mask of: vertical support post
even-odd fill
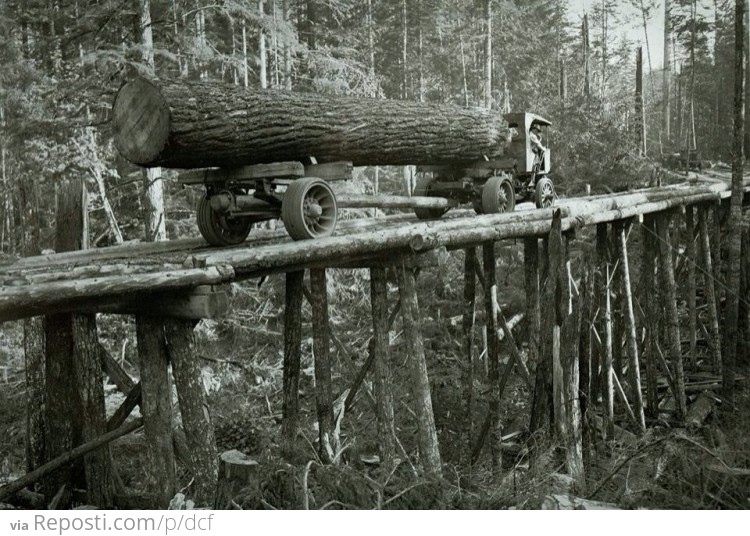
[[[597,225],[596,237],[597,257],[600,270],[600,294],[604,294],[604,302],[602,308],[604,312],[601,332],[605,335],[600,347],[601,377],[600,381],[603,397],[605,428],[605,437],[612,439],[614,432],[614,409],[613,356],[612,310],[610,290],[612,275],[612,267],[610,262],[608,230],[607,223]]]
[[[559,437],[563,439],[567,436],[566,423],[565,390],[562,357],[562,330],[564,322],[568,315],[569,291],[566,264],[567,249],[561,231],[561,217],[560,212],[556,210],[553,216],[552,227],[549,237],[549,278],[555,298],[548,304],[554,311],[554,321],[552,325],[552,387],[554,424]]]
[[[73,315],[74,363],[78,393],[81,403],[82,417],[81,443],[92,441],[107,432],[106,416],[99,342],[97,333],[96,314]],[[109,445],[84,456],[84,471],[87,494],[87,503],[104,508],[113,506],[113,483],[111,469],[109,462],[110,458]]]
[[[709,346],[711,350],[714,372],[720,373],[722,365],[721,342],[715,281],[714,276],[715,272],[713,264],[712,251],[708,222],[708,208],[701,206],[698,213],[698,221],[700,234],[702,263],[704,275],[704,285],[709,316],[710,330]]]
[[[614,433],[614,388],[612,382],[612,306],[609,292],[611,267],[608,247],[607,224],[601,223],[596,226],[596,256],[598,268],[598,282],[596,292],[599,309],[603,311],[598,331],[601,337],[597,355],[600,367],[599,374],[592,374],[592,392],[598,394],[602,391],[602,398],[605,427],[604,433],[605,437],[611,437]]]
[[[527,337],[529,352],[529,362],[535,365],[538,365],[539,341],[539,335],[541,323],[540,314],[540,299],[539,295],[540,291],[539,272],[539,251],[537,238],[526,238],[524,242],[525,289],[526,299],[526,320],[528,336]]]
[[[397,269],[397,273],[402,305],[401,309],[404,331],[409,354],[408,363],[414,407],[418,428],[418,441],[420,457],[425,475],[429,478],[439,478],[442,473],[442,466],[432,404],[426,360],[421,334],[419,318],[419,308],[415,276],[413,269],[409,268],[402,262]]]
[[[612,309],[610,293],[611,275],[611,264],[607,262],[605,268],[605,313],[604,317],[605,329],[605,344],[604,359],[602,367],[603,371],[603,381],[606,430],[606,437],[610,440],[614,438],[614,379],[613,358],[612,343],[613,345],[612,324]]]
[[[645,433],[646,429],[641,387],[641,379],[637,340],[637,332],[633,302],[627,245],[626,225],[620,225],[618,234],[619,256],[624,292],[623,298],[625,310],[626,336],[628,347],[630,380],[633,403],[633,410],[641,432]]]
[[[579,366],[579,381],[578,390],[580,413],[580,420],[582,443],[587,447],[583,449],[584,465],[588,463],[589,457],[587,453],[592,446],[592,437],[588,419],[588,413],[591,389],[593,350],[592,327],[592,298],[594,294],[593,273],[590,262],[586,262],[582,279],[579,301],[581,309],[580,313]]]
[[[299,384],[301,353],[301,312],[303,292],[304,271],[287,272],[285,291],[283,384],[282,433],[282,444],[285,451],[289,454],[295,446],[298,429],[299,411]]]
[[[591,387],[589,399],[592,405],[598,406],[603,386],[605,344],[604,337],[604,302],[603,298],[606,284],[605,269],[605,264],[607,257],[607,224],[599,224],[596,228],[596,245],[595,268],[592,274],[593,282],[593,290],[591,298],[594,310],[600,312],[596,316],[597,320],[592,323],[592,328],[597,335],[597,342],[594,346],[592,354],[591,375]]]
[[[497,333],[497,321],[496,317],[497,301],[496,262],[494,242],[485,242],[482,247],[483,252],[485,311],[487,339],[487,357],[489,365],[489,373],[488,377],[490,388],[489,410],[490,430],[490,445],[493,474],[498,476],[502,470],[502,427],[499,416],[499,397],[500,367],[498,354],[499,344]]]
[[[612,265],[612,279],[613,281],[612,290],[615,297],[615,306],[620,305],[619,309],[613,306],[612,314],[613,336],[613,364],[614,372],[618,380],[621,380],[624,368],[623,363],[623,349],[622,344],[624,333],[624,310],[625,306],[622,299],[623,287],[622,267],[617,260],[619,255],[618,250],[618,241],[617,237],[623,224],[621,221],[616,221],[611,224],[610,229],[611,236],[608,242],[609,249],[608,251],[611,267]]]
[[[373,322],[373,337],[370,351],[374,353],[374,385],[375,389],[379,448],[381,463],[389,470],[393,463],[395,456],[395,436],[392,380],[392,371],[388,353],[389,339],[389,334],[387,302],[387,281],[385,268],[373,266],[370,270],[371,298]]]
[[[536,369],[536,374],[529,429],[532,433],[544,428],[551,422],[552,400],[552,332],[551,326],[554,321],[553,307],[540,308],[540,328],[538,332],[538,349]],[[550,277],[549,238],[545,237],[542,241],[542,246],[539,258],[539,278],[541,302],[551,305],[555,300],[553,278]]]
[[[165,319],[164,329],[167,351],[172,368],[189,455],[190,470],[194,479],[193,496],[197,504],[210,506],[214,504],[218,475],[218,454],[215,440],[214,429],[198,362],[194,332],[195,322],[191,320],[175,319]]]
[[[332,382],[331,373],[329,324],[327,290],[327,279],[325,269],[311,269],[310,271],[314,361],[316,402],[319,431],[319,453],[321,460],[325,463],[331,463],[335,455],[336,445],[334,445],[333,430]]]
[[[154,496],[154,508],[166,508],[176,491],[175,459],[174,453],[172,425],[172,391],[168,368],[169,364],[164,341],[164,329],[163,319],[146,315],[136,315],[136,329],[139,363],[141,377],[142,399],[141,408],[144,420],[144,433],[147,445],[146,449],[148,464],[146,471],[146,482],[148,493]]]
[[[697,319],[696,296],[696,265],[695,242],[694,208],[691,204],[686,207],[685,219],[686,231],[686,246],[685,255],[688,266],[687,304],[688,308],[689,330],[689,361],[691,368],[695,369],[697,365]]]
[[[475,352],[474,331],[476,316],[475,312],[476,304],[476,266],[477,262],[476,249],[473,247],[464,249],[464,306],[462,323],[463,333],[464,359],[464,385],[466,401],[465,440],[467,457],[471,454],[474,425],[473,413],[474,409],[474,382]]]
[[[580,391],[580,347],[582,339],[581,331],[584,306],[584,296],[580,295],[578,299],[573,299],[570,295],[568,281],[564,281],[565,285],[562,291],[563,298],[572,300],[572,311],[566,311],[563,330],[564,349],[562,354],[562,364],[564,388],[564,402],[566,457],[566,468],[575,483],[576,491],[580,493],[585,493],[586,483],[583,453],[581,401],[579,395]]]
[[[676,294],[676,285],[672,258],[671,243],[669,237],[669,214],[659,213],[656,220],[660,254],[660,268],[666,313],[668,335],[671,358],[676,386],[676,415],[679,420],[684,418],[686,410],[686,401],[684,379],[684,374]]]
[[[46,424],[47,428],[45,458],[47,462],[72,449],[81,439],[81,404],[78,393],[74,359],[73,314],[45,315],[45,373],[47,397],[47,405]],[[55,249],[59,252],[78,250],[83,244],[84,219],[83,214],[83,184],[81,180],[66,180],[60,184],[57,194],[57,215]],[[62,468],[42,480],[42,490],[50,500],[64,484],[72,484],[75,479],[79,485],[84,485],[82,464],[78,463]]]
[[[26,421],[26,466],[27,472],[31,472],[45,463],[47,395],[45,385],[46,380],[45,365],[45,340],[44,317],[34,317],[24,320],[24,350],[27,412]]]
[[[655,243],[655,225],[653,216],[647,215],[644,219],[643,230],[643,244],[641,273],[642,281],[643,297],[645,301],[644,324],[647,335],[648,347],[646,365],[647,402],[648,416],[655,420],[658,416],[657,370],[656,366],[658,338],[658,321],[656,289],[656,274],[658,252]]]
[[[722,240],[721,217],[722,210],[721,203],[716,203],[712,208],[712,220],[711,232],[712,236],[710,241],[711,249],[711,255],[713,263],[713,270],[715,293],[717,304],[722,303],[723,287],[721,284],[722,279]]]
[[[740,295],[745,297],[750,296],[750,211],[745,210],[744,215],[742,238],[741,263],[741,280]],[[739,311],[740,345],[738,349],[738,354],[747,356],[750,352],[750,306],[746,298],[739,302]]]

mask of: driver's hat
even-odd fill
[[[541,132],[541,130],[540,126],[536,123],[535,123],[531,125],[530,130],[530,131],[534,131]]]

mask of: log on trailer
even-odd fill
[[[136,78],[121,86],[113,105],[113,128],[116,147],[125,158],[138,165],[149,167],[158,166],[176,168],[231,167],[293,160],[308,161],[312,156],[319,163],[347,160],[359,165],[461,164],[502,156],[509,134],[502,116],[489,110],[440,104],[345,97],[266,90],[261,91],[219,84],[180,82],[152,82],[142,78]]]

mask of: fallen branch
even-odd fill
[[[60,456],[30,472],[18,479],[0,488],[0,502],[6,498],[29,486],[53,471],[74,461],[108,444],[112,441],[134,431],[143,426],[143,419],[139,418],[80,446],[76,447]]]

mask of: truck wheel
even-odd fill
[[[249,217],[232,217],[216,211],[211,207],[210,198],[207,194],[204,194],[199,203],[197,213],[197,221],[199,230],[204,239],[212,246],[221,246],[238,245],[245,241],[251,229],[253,222]]]
[[[481,207],[484,214],[494,214],[514,211],[515,207],[515,191],[510,181],[506,177],[500,176],[493,176],[488,179],[483,188],[482,193]]]
[[[537,208],[548,208],[554,205],[555,199],[555,192],[552,180],[547,177],[543,177],[536,182],[535,193],[535,203]]]
[[[414,189],[412,195],[416,197],[426,197],[430,196],[430,185],[436,180],[428,174],[424,174],[418,178]],[[448,211],[448,208],[433,208],[415,207],[414,211],[417,218],[422,220],[433,219],[438,219]]]
[[[302,178],[291,182],[282,200],[281,217],[286,229],[292,239],[297,240],[326,237],[331,235],[335,229],[337,221],[337,205],[335,196],[329,185],[324,180],[317,178]]]

